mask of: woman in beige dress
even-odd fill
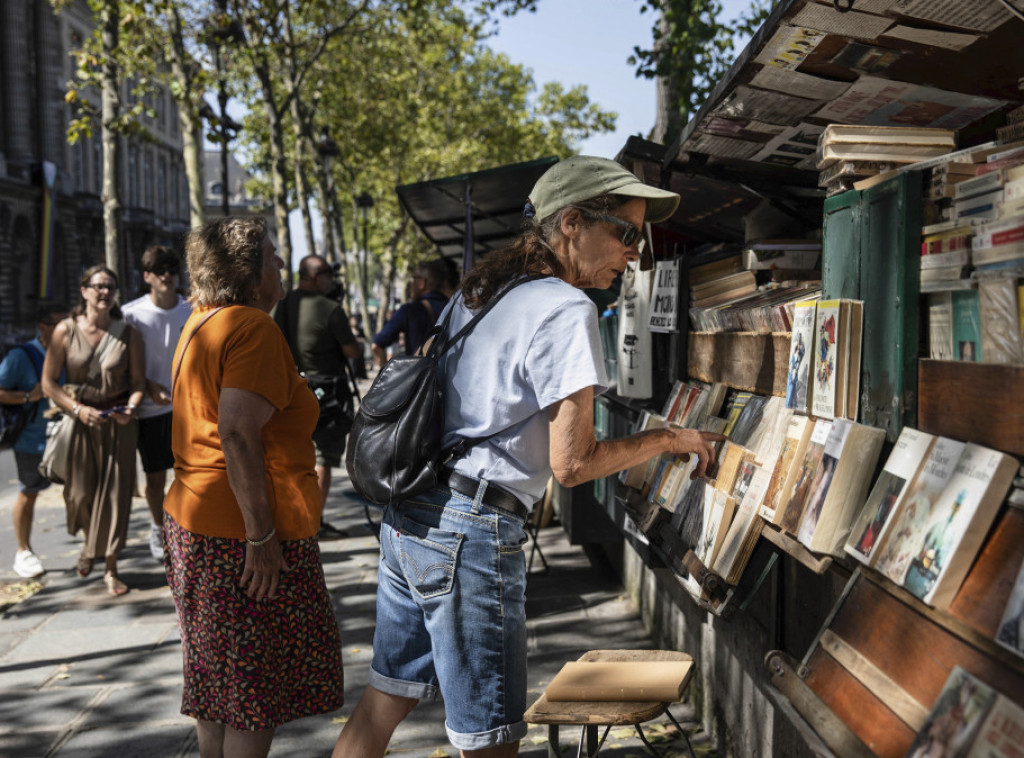
[[[128,590],[117,571],[118,556],[125,544],[135,483],[135,454],[138,431],[135,409],[142,398],[145,384],[143,344],[139,333],[123,321],[117,302],[118,282],[115,274],[102,264],[89,268],[81,279],[80,300],[69,318],[57,326],[46,355],[42,380],[43,390],[53,403],[76,420],[70,443],[68,473],[64,491],[68,531],[72,535],[83,529],[86,539],[76,567],[80,577],[88,576],[96,559],[105,559],[106,569],[104,580],[110,595],[124,595]],[[64,387],[57,384],[62,371],[67,372]]]

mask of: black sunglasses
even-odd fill
[[[583,208],[577,208],[580,212],[589,217],[618,226],[623,228],[620,239],[624,246],[629,247],[638,242],[638,252],[642,253],[644,249],[646,240],[643,238],[641,230],[631,223],[623,219],[613,216],[588,210]]]
[[[158,277],[161,277],[168,273],[175,276],[179,274],[179,266],[166,266],[150,270],[149,272]]]

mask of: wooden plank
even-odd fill
[[[765,522],[761,536],[789,555],[814,573],[823,574],[835,564],[832,556],[820,556],[810,552],[807,548],[798,541],[781,530],[777,525]]]
[[[960,619],[986,637],[995,637],[1003,612],[1024,558],[1024,510],[1006,507],[997,518],[996,524],[949,610],[950,615]]]
[[[915,426],[917,409],[917,359],[919,347],[919,282],[920,208],[922,192],[922,173],[914,170],[864,191],[861,198],[860,267],[860,299],[864,301],[861,377],[861,422],[884,429],[890,442],[894,442],[904,426]]]
[[[874,754],[886,758],[901,758],[905,756],[916,734],[915,730],[908,726],[891,711],[886,705],[823,649],[819,647],[811,657],[805,682],[829,709],[858,736]]]
[[[688,376],[707,382],[722,382],[734,388],[766,395],[785,396],[788,359],[791,337],[790,333],[759,334],[750,332],[726,333],[693,332],[689,334]]]
[[[794,661],[781,651],[772,651],[765,657],[765,666],[769,674],[770,684],[782,694],[793,706],[801,718],[805,720],[811,729],[825,744],[830,750],[843,757],[866,758],[874,754],[848,725],[841,720],[831,708],[818,697],[797,674]]]
[[[908,726],[916,732],[920,730],[928,716],[928,709],[909,695],[883,671],[876,666],[852,646],[828,628],[822,635],[820,644],[831,656],[880,700]]]
[[[918,362],[918,415],[920,428],[930,433],[974,442],[1017,455],[1024,455],[1024,403],[1020,402],[1019,392],[1024,383],[1024,366],[1015,366],[955,361],[939,361],[923,359]]]

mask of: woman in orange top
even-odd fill
[[[186,243],[193,307],[175,355],[173,438],[176,476],[165,501],[165,540],[169,582],[178,612],[184,660],[183,714],[196,718],[201,756],[266,756],[276,727],[296,718],[333,711],[344,703],[340,638],[324,579],[318,543],[320,497],[311,436],[319,414],[318,402],[296,370],[289,347],[268,312],[284,295],[279,271],[283,266],[261,218],[225,218],[191,232]]]

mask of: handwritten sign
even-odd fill
[[[664,333],[677,331],[678,318],[677,313],[679,272],[677,259],[669,261],[660,261],[656,263],[655,280],[651,301],[649,324],[650,331]]]

